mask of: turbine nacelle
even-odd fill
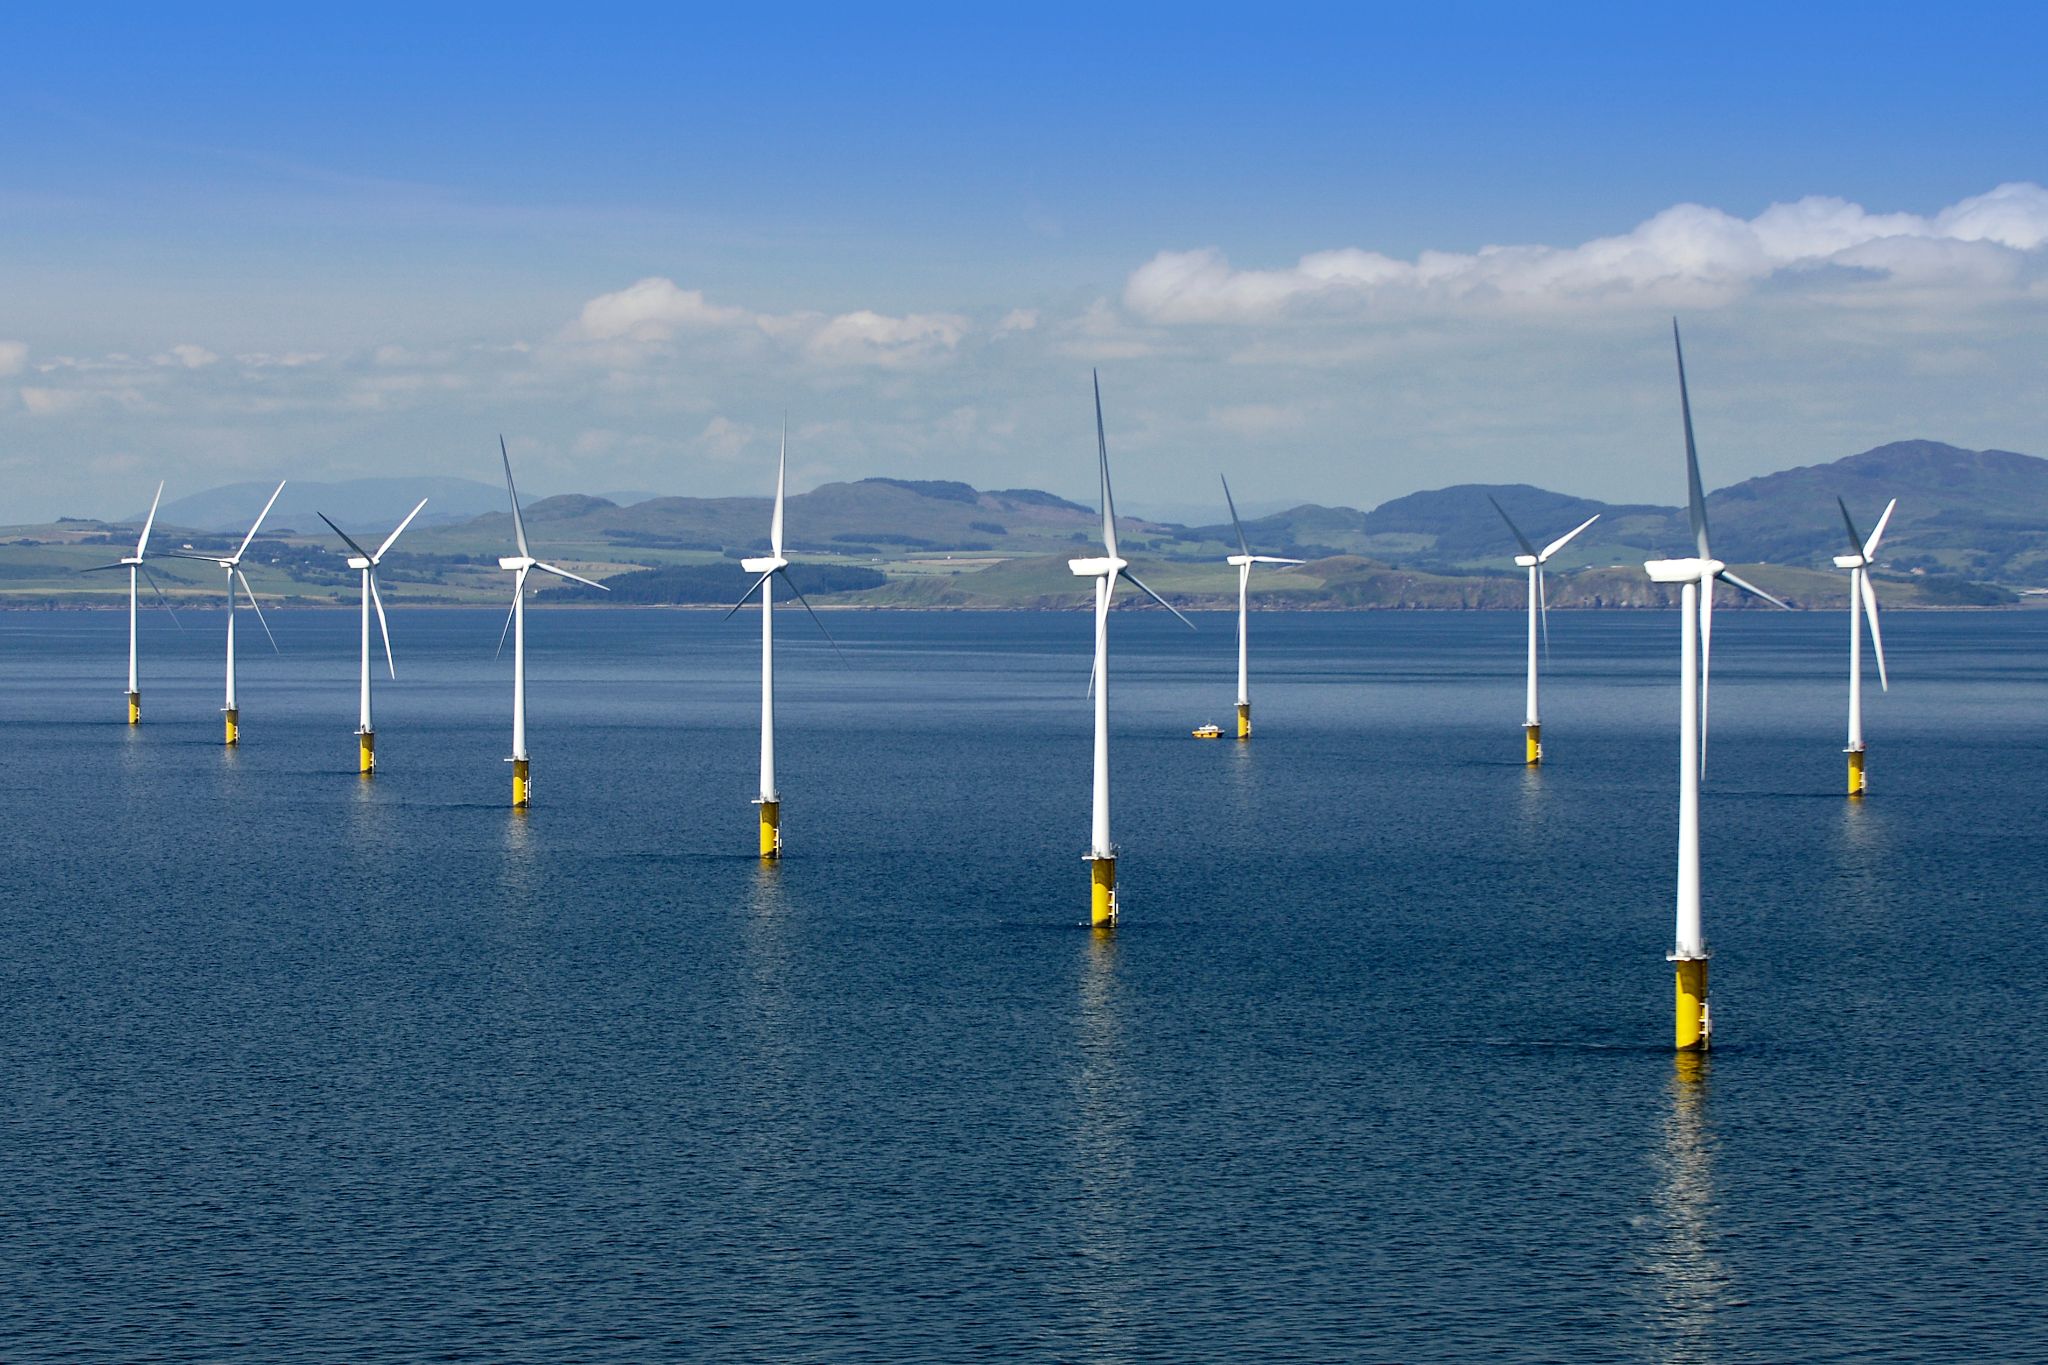
[[[499,557],[498,563],[501,570],[510,571],[517,571],[534,567],[539,562],[529,556]]]
[[[1111,556],[1069,560],[1070,571],[1077,576],[1088,577],[1112,577],[1124,573],[1129,567],[1128,562],[1120,557]]]
[[[1693,558],[1647,561],[1644,565],[1646,572],[1653,582],[1682,584],[1688,582],[1708,583],[1724,574],[1726,566],[1721,560]]]
[[[373,561],[365,557],[355,556],[347,559],[346,563],[349,568],[357,570],[365,570],[373,567]]]
[[[762,557],[745,558],[740,561],[742,569],[746,572],[756,574],[772,573],[787,568],[790,561],[779,555],[773,555]]]
[[[1867,568],[1870,562],[1861,554],[1856,555],[1840,555],[1833,557],[1833,562],[1836,567],[1846,569]]]
[[[1539,565],[1542,561],[1538,556],[1531,554],[1521,554],[1514,557],[1514,562],[1517,567],[1529,568]]]

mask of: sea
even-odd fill
[[[1110,621],[1113,802],[1122,921],[1112,936],[1088,930],[1089,613],[826,612],[837,653],[801,613],[777,614],[777,721],[785,858],[756,858],[760,613],[554,608],[528,613],[532,809],[509,809],[511,659],[494,655],[502,611],[394,610],[395,682],[378,659],[375,778],[355,773],[358,619],[351,610],[271,610],[278,650],[241,620],[241,746],[221,745],[221,612],[144,617],[141,726],[125,726],[125,613],[0,612],[0,1361],[1974,1361],[2048,1359],[2048,1049],[2038,1037],[2048,934],[2048,612],[1895,612],[1884,619],[1891,689],[1866,684],[1870,796],[1845,800],[1846,613],[1723,611],[1715,625],[1702,827],[1715,1046],[1704,1060],[1671,1051],[1679,629],[1674,612],[1559,612],[1543,682],[1544,766],[1523,766],[1523,617],[1516,613],[1254,613],[1252,742],[1194,740],[1199,724],[1234,725],[1235,618],[1119,610]]]

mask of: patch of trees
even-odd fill
[[[923,497],[969,504],[977,504],[980,496],[973,487],[963,482],[944,480],[912,480],[877,476],[860,480],[861,483],[880,484],[901,488]]]

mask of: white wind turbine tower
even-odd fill
[[[504,439],[501,434],[500,443],[518,555],[499,558],[500,568],[514,573],[513,600],[506,626],[514,637],[513,744],[509,762],[513,765],[512,806],[524,810],[530,803],[530,765],[526,745],[524,629],[524,589],[529,574],[534,568],[563,579],[608,592],[610,588],[534,558],[530,553]],[[501,629],[500,652],[503,646],[505,629]]]
[[[388,634],[388,623],[377,587],[376,571],[381,559],[427,503],[423,498],[374,553],[367,551],[323,513],[319,515],[355,553],[347,560],[349,567],[360,570],[362,586],[361,621],[359,744],[359,772],[366,777],[374,772],[375,752],[371,705],[372,696],[370,638],[370,612],[374,605],[391,677],[395,680],[395,666]]]
[[[1542,756],[1539,706],[1538,649],[1539,617],[1544,650],[1548,649],[1547,620],[1547,601],[1543,565],[1573,539],[1600,518],[1598,513],[1538,551],[1494,498],[1488,497],[1524,551],[1514,559],[1516,564],[1527,569],[1529,579],[1525,740],[1525,761],[1528,766],[1540,765]]]
[[[1281,565],[1300,565],[1304,560],[1252,555],[1245,533],[1235,508],[1226,478],[1220,477],[1241,549],[1240,554],[1227,557],[1225,562],[1239,569],[1237,724],[1237,738],[1247,741],[1251,735],[1248,677],[1248,591],[1252,565],[1258,563]]]
[[[241,567],[241,560],[286,483],[281,480],[236,552],[225,558],[195,553],[181,553],[175,556],[215,563],[227,572],[227,605],[225,694],[224,715],[224,743],[231,747],[239,744],[239,712],[236,692],[235,653],[236,588],[237,580],[276,652],[277,646]]]
[[[1091,868],[1091,926],[1098,928],[1114,927],[1117,916],[1115,885],[1116,849],[1110,838],[1109,815],[1108,684],[1108,615],[1117,579],[1127,579],[1192,629],[1194,624],[1128,571],[1128,562],[1119,556],[1100,396],[1099,375],[1093,375],[1103,522],[1104,557],[1070,560],[1070,570],[1077,576],[1095,578],[1095,646],[1091,686],[1095,706],[1091,846],[1085,857]]]
[[[1882,690],[1889,691],[1879,623],[1879,604],[1868,573],[1897,500],[1890,500],[1868,540],[1860,538],[1844,501],[1837,499],[1850,542],[1851,554],[1834,557],[1835,566],[1850,570],[1850,663],[1848,741],[1848,796],[1859,799],[1865,792],[1865,748],[1862,729],[1862,669],[1861,622],[1866,612]]]
[[[772,579],[779,574],[795,598],[802,604],[836,652],[838,646],[787,573],[789,562],[784,555],[784,518],[787,440],[783,430],[770,532],[770,556],[743,558],[740,566],[747,572],[760,575],[723,619],[729,620],[759,591],[762,611],[761,725],[759,794],[755,802],[759,809],[759,857],[771,861],[778,859],[782,850],[779,820],[780,797],[775,774],[773,691],[773,614]]]
[[[1675,948],[1667,957],[1675,965],[1675,1042],[1681,1051],[1707,1048],[1712,1024],[1708,1007],[1708,953],[1701,922],[1699,826],[1699,779],[1705,753],[1713,591],[1717,579],[1785,609],[1786,604],[1730,573],[1725,564],[1712,557],[1678,329],[1674,319],[1673,330],[1677,358],[1686,453],[1689,516],[1697,553],[1693,558],[1645,562],[1646,571],[1653,582],[1682,585],[1681,608],[1682,649],[1678,841]]]
[[[94,566],[84,572],[95,572],[126,568],[129,576],[127,712],[129,726],[139,725],[141,719],[138,662],[138,625],[139,579],[147,576],[159,600],[176,623],[175,612],[143,563],[147,544],[160,501],[164,485],[161,481],[133,555],[125,557],[113,564]]]

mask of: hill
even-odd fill
[[[2006,451],[1972,451],[1929,441],[1907,441],[1738,483],[1708,495],[1717,553],[1808,606],[1843,603],[1846,583],[1830,561],[1847,543],[1833,499],[1844,496],[1866,532],[1889,496],[1901,501],[1879,559],[1893,605],[1986,604],[2016,600],[2011,589],[2048,587],[2048,460]],[[1246,523],[1255,549],[1315,562],[1266,577],[1267,601],[1318,606],[1501,606],[1520,602],[1520,579],[1510,568],[1515,545],[1489,498],[1498,500],[1538,543],[1598,513],[1601,519],[1554,562],[1551,602],[1559,607],[1659,605],[1640,577],[1643,558],[1690,551],[1690,534],[1679,508],[1612,504],[1526,485],[1466,485],[1410,493],[1371,510],[1305,505]],[[962,606],[1066,605],[1083,597],[1064,560],[1098,543],[1098,513],[1082,505],[1032,489],[979,490],[959,481],[875,478],[829,483],[788,499],[789,552],[809,574],[805,592],[844,604]],[[377,536],[426,492],[487,511],[454,521],[433,504],[391,558],[385,580],[388,601],[502,601],[497,560],[512,540],[499,489],[465,480],[368,480],[290,485],[250,557],[260,588],[302,602],[344,601],[354,582],[316,510]],[[770,499],[659,497],[630,502],[570,493],[533,501],[525,514],[536,545],[553,561],[613,583],[612,601],[715,602],[742,588],[733,560],[765,551]],[[12,528],[0,540],[0,600],[21,603],[113,602],[123,593],[117,575],[83,578],[77,572],[133,543],[130,527],[72,519],[53,526]],[[1186,526],[1122,518],[1119,541],[1156,587],[1200,604],[1227,605],[1233,577],[1221,560],[1238,547],[1228,521]],[[231,542],[268,493],[268,485],[236,484],[165,506],[160,547]],[[209,592],[211,576],[169,559],[153,565],[173,596]],[[188,515],[227,530],[191,529]]]

